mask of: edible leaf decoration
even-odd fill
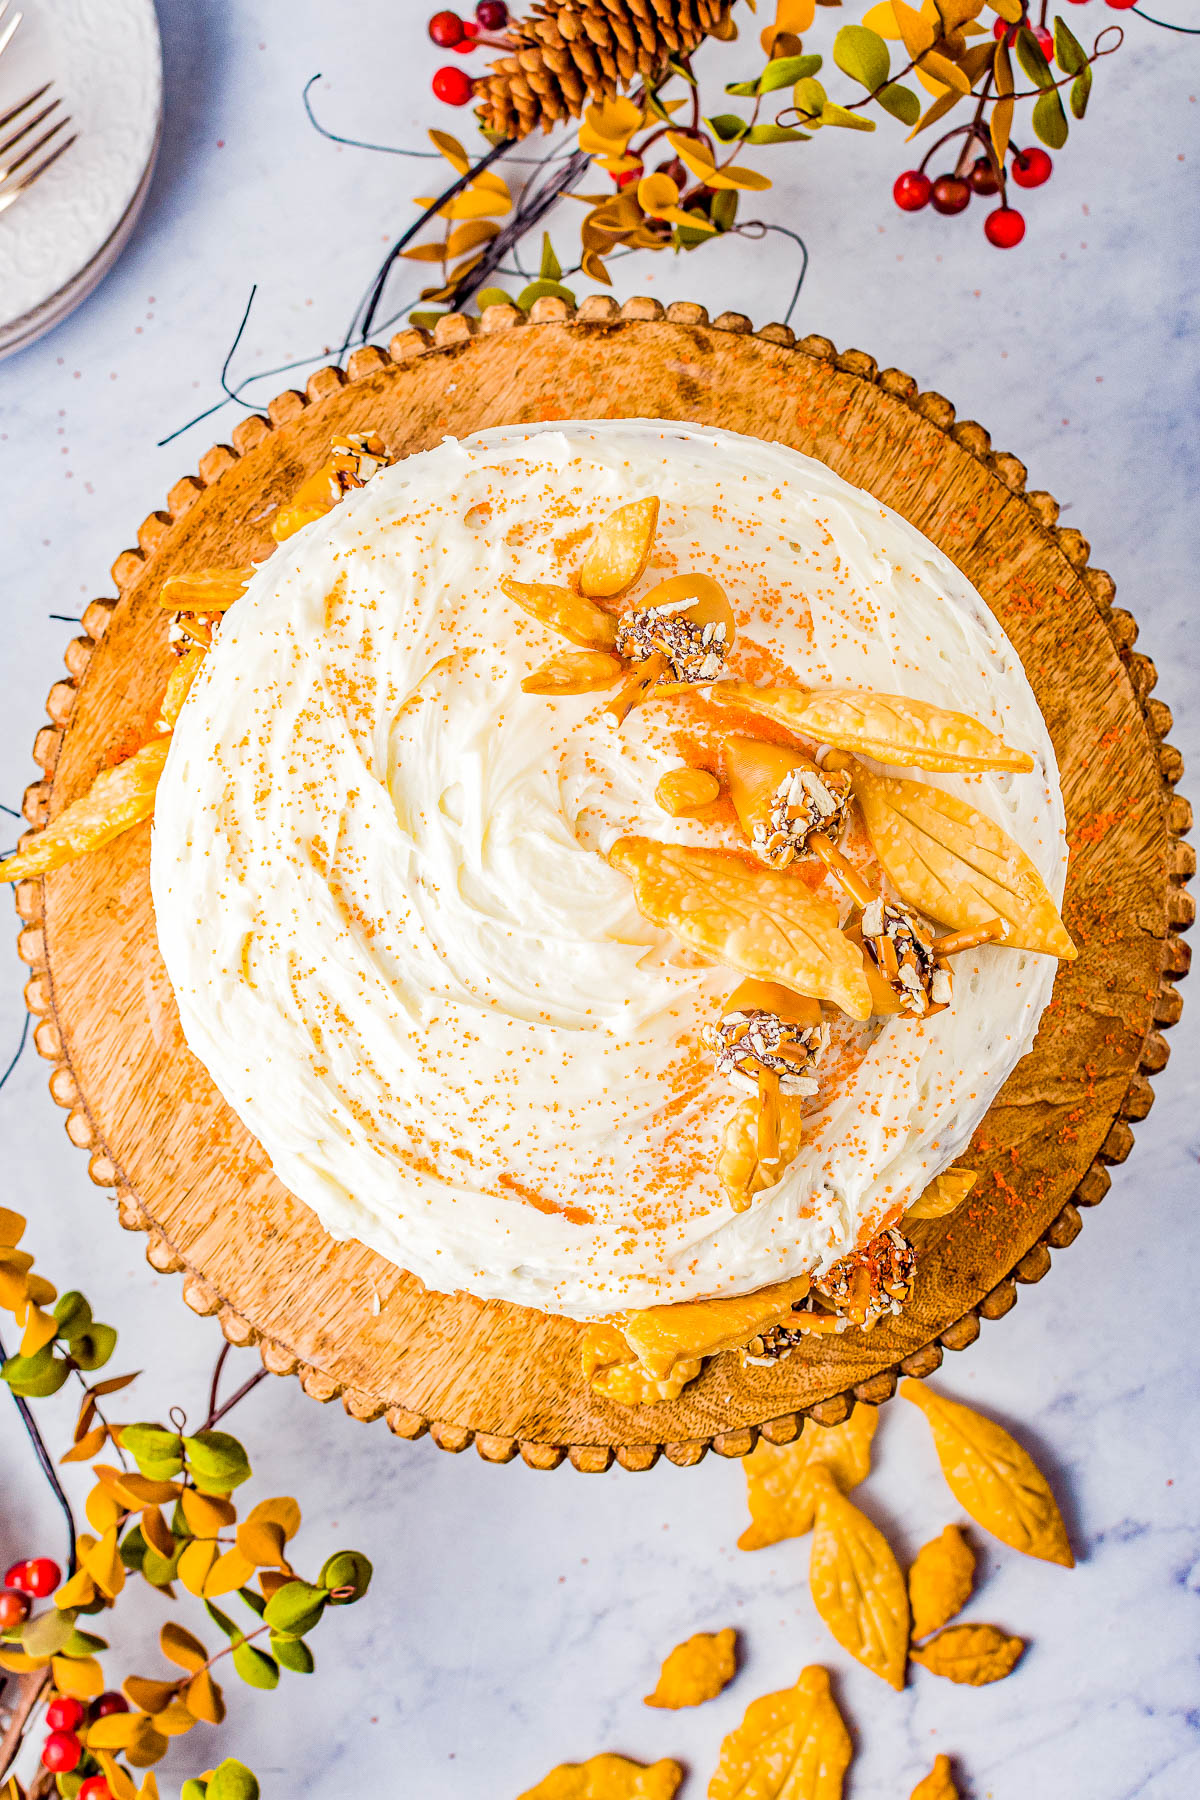
[[[842,1800],[845,1773],[851,1760],[852,1744],[844,1722],[832,1696],[828,1674],[823,1668],[812,1666],[804,1669],[795,1687],[752,1701],[740,1726],[722,1742],[718,1766],[710,1781],[707,1800]]]
[[[789,874],[755,868],[735,853],[662,844],[647,837],[621,837],[609,852],[609,861],[632,879],[638,907],[647,918],[731,968],[837,1004],[854,1019],[865,1020],[871,1015],[871,1000],[860,955],[839,930],[837,909]]]
[[[726,682],[713,685],[709,695],[716,704],[741,707],[761,714],[792,731],[826,745],[870,756],[882,762],[949,772],[1004,770],[1027,772],[1035,766],[1032,755],[1013,748],[973,717],[904,696],[835,689],[758,688],[747,682]]]
[[[751,1523],[738,1539],[738,1547],[744,1550],[760,1549],[809,1532],[815,1519],[816,1499],[811,1482],[804,1479],[812,1466],[826,1467],[843,1492],[859,1484],[869,1474],[872,1440],[877,1422],[877,1409],[859,1404],[843,1423],[827,1428],[810,1419],[805,1421],[800,1437],[792,1444],[776,1446],[762,1439],[743,1461]]]
[[[700,1704],[717,1696],[733,1678],[736,1672],[736,1630],[726,1628],[716,1633],[697,1633],[673,1649],[664,1662],[654,1691],[645,1697],[645,1705],[675,1710]]]
[[[913,1636],[921,1639],[940,1629],[958,1614],[970,1598],[974,1584],[975,1556],[960,1527],[952,1523],[919,1551],[909,1570],[908,1583]]]
[[[1003,1542],[1025,1554],[1073,1568],[1074,1562],[1064,1523],[1047,1481],[1025,1450],[1000,1425],[962,1404],[951,1401],[911,1378],[901,1383],[900,1394],[920,1408],[928,1419],[942,1470],[952,1493],[977,1524]]]
[[[945,1629],[923,1646],[912,1650],[912,1659],[931,1672],[961,1684],[981,1686],[1003,1678],[1014,1668],[1025,1648],[1023,1640],[1008,1635],[995,1626],[988,1624],[966,1624]]]
[[[909,1633],[909,1609],[906,1585],[896,1557],[880,1531],[840,1491],[828,1470],[818,1464],[810,1469],[805,1479],[811,1486],[818,1506],[808,1575],[816,1609],[838,1642],[856,1659],[899,1691],[904,1685]]]
[[[636,1763],[622,1756],[606,1753],[592,1757],[583,1763],[559,1765],[534,1787],[524,1791],[517,1800],[671,1800],[683,1779],[684,1771],[679,1763],[667,1758],[648,1766]]]
[[[928,784],[876,775],[857,764],[853,773],[854,787],[878,861],[904,900],[932,918],[958,930],[978,928],[999,916],[1008,926],[1007,947],[1042,952],[1070,961],[1077,954],[1047,888],[1027,854],[992,819],[964,801]]]
[[[946,1755],[938,1754],[931,1772],[919,1782],[909,1800],[960,1800],[959,1790],[953,1779],[950,1761]]]

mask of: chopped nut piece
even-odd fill
[[[716,1070],[748,1093],[757,1092],[757,1075],[764,1068],[778,1075],[782,1094],[804,1097],[816,1094],[820,1086],[814,1073],[829,1044],[829,1027],[822,1022],[820,1005],[774,983],[747,980],[732,995],[720,1020],[703,1027],[704,1042],[716,1053]]]
[[[610,598],[622,592],[638,580],[646,568],[654,542],[660,505],[657,496],[628,503],[616,509],[595,532],[579,573],[579,583],[582,593],[594,598]]]
[[[852,799],[851,777],[844,770],[826,771],[797,751],[745,736],[730,736],[723,745],[723,756],[731,797],[740,822],[758,858],[770,867],[783,868],[809,853],[809,840],[816,832],[835,844],[842,834]]]
[[[529,693],[559,697],[595,692],[611,687],[621,674],[622,665],[618,658],[604,651],[583,651],[563,654],[549,658],[521,683],[522,690]]]
[[[684,767],[668,771],[659,781],[655,790],[656,803],[670,816],[677,817],[700,809],[714,802],[721,793],[720,782],[710,771],[697,768]]]
[[[860,924],[863,940],[880,973],[900,998],[902,1012],[912,1017],[928,1017],[947,1008],[952,997],[952,975],[948,964],[936,954],[932,938],[928,936],[914,914],[901,906],[877,898],[864,908]]]
[[[616,649],[629,660],[640,664],[655,658],[665,660],[672,682],[692,684],[711,682],[720,675],[736,629],[731,607],[719,583],[704,575],[682,575],[663,580],[622,616],[617,624]]]
[[[525,583],[505,578],[499,583],[503,592],[531,615],[577,644],[589,649],[611,650],[616,642],[618,623],[616,618],[570,588],[542,583]]]
[[[865,1248],[839,1261],[824,1276],[813,1278],[809,1299],[797,1307],[791,1319],[760,1334],[747,1348],[747,1356],[775,1359],[786,1355],[812,1333],[840,1333],[854,1326],[869,1331],[882,1318],[899,1313],[911,1294],[916,1262],[914,1247],[893,1227],[874,1238]]]

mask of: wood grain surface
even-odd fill
[[[435,1294],[355,1242],[336,1244],[272,1175],[265,1157],[187,1050],[157,947],[148,882],[149,827],[141,827],[94,856],[17,889],[37,1049],[54,1064],[50,1085],[97,1184],[116,1190],[122,1224],[149,1233],[148,1258],[157,1270],[182,1272],[184,1298],[238,1344],[258,1343],[264,1364],[363,1420],[383,1416],[396,1434],[541,1466],[649,1468],[662,1452],[681,1465],[794,1437],[805,1413],[832,1424],[857,1401],[877,1404],[893,1392],[899,1371],[925,1375],[1015,1303],[1018,1283],[1039,1280],[1108,1186],[1107,1164],[1124,1160],[1153,1097],[1148,1077],[1163,1066],[1187,956],[1177,932],[1191,923],[1189,806],[1171,791],[1181,771],[1151,663],[1132,649],[1137,629],[1077,531],[1057,528],[1052,497],[1027,491],[1020,461],[991,452],[987,433],[897,370],[878,371],[872,357],[727,313],[711,323],[699,305],[589,299],[577,312],[549,297],[525,317],[504,306],[362,350],[240,423],[167,497],[112,568],[120,597],[89,605],[34,751],[45,777],[28,790],[25,816],[37,827],[151,730],[171,660],[157,589],[165,575],[267,555],[271,512],[324,457],[332,431],[377,428],[394,454],[424,450],[448,434],[519,421],[643,415],[718,425],[807,451],[896,509],[937,543],[976,585],[1014,640],[1045,712],[1062,773],[1072,857],[1063,914],[1083,954],[1062,968],[1035,1045],[991,1107],[968,1158],[983,1178],[960,1213],[916,1228],[922,1263],[912,1304],[873,1333],[819,1339],[768,1369],[717,1357],[675,1403],[626,1409],[593,1395],[578,1372],[576,1323],[499,1303]]]

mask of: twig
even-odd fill
[[[211,1411],[200,1429],[209,1430],[255,1388],[261,1382],[266,1379],[268,1371],[260,1368],[227,1400],[220,1406]]]
[[[69,1576],[74,1574],[76,1569],[76,1524],[69,1500],[63,1488],[55,1466],[26,1399],[9,1388],[43,1474],[53,1492],[66,1521],[68,1532],[67,1570]],[[0,1361],[8,1361],[8,1355],[0,1339]]]
[[[1135,7],[1130,10],[1134,15],[1157,27],[1185,35],[1200,35],[1200,27],[1187,27],[1153,18],[1140,10],[1140,8]]]
[[[581,178],[591,159],[588,153],[577,150],[568,163],[528,200],[523,200],[510,222],[488,244],[481,258],[453,288],[450,296],[452,307],[460,306],[484,285],[488,277],[498,266],[510,248],[544,217],[562,196]]]
[[[222,1372],[231,1347],[228,1341],[225,1341],[215,1363],[210,1385],[207,1417],[211,1419],[217,1408],[219,1385]]]

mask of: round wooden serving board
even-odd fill
[[[1153,1097],[1147,1076],[1163,1067],[1187,953],[1176,932],[1191,923],[1189,805],[1171,792],[1181,770],[1151,662],[1131,651],[1137,628],[1076,530],[1056,528],[1057,503],[1025,488],[1025,469],[942,398],[868,356],[727,313],[711,323],[700,305],[590,299],[576,312],[554,298],[538,300],[529,320],[502,306],[360,351],[239,424],[171,493],[113,565],[120,598],[90,604],[34,751],[46,777],[27,791],[25,815],[36,827],[151,731],[171,661],[157,589],[167,574],[266,556],[272,511],[326,455],[331,432],[377,427],[393,454],[423,450],[446,436],[513,422],[640,415],[715,425],[795,446],[897,509],[954,559],[1003,622],[1034,684],[1059,757],[1072,851],[1064,917],[1083,954],[1061,970],[1036,1043],[988,1112],[968,1161],[983,1172],[975,1195],[955,1216],[918,1228],[921,1268],[912,1304],[873,1333],[818,1339],[769,1368],[720,1357],[673,1403],[627,1410],[593,1395],[579,1373],[574,1322],[464,1296],[435,1294],[355,1242],[335,1243],[273,1176],[266,1159],[186,1048],[157,944],[149,890],[147,826],[17,893],[38,1050],[54,1064],[50,1087],[98,1185],[116,1190],[122,1224],[148,1233],[152,1266],[182,1273],[184,1298],[237,1344],[257,1343],[268,1370],[298,1374],[307,1393],[456,1451],[473,1442],[487,1460],[645,1469],[662,1453],[681,1465],[794,1437],[805,1413],[832,1424],[857,1400],[877,1404],[893,1392],[898,1370],[923,1376],[1014,1305],[1017,1282],[1038,1281],[1110,1183],[1105,1165],[1124,1160]]]

